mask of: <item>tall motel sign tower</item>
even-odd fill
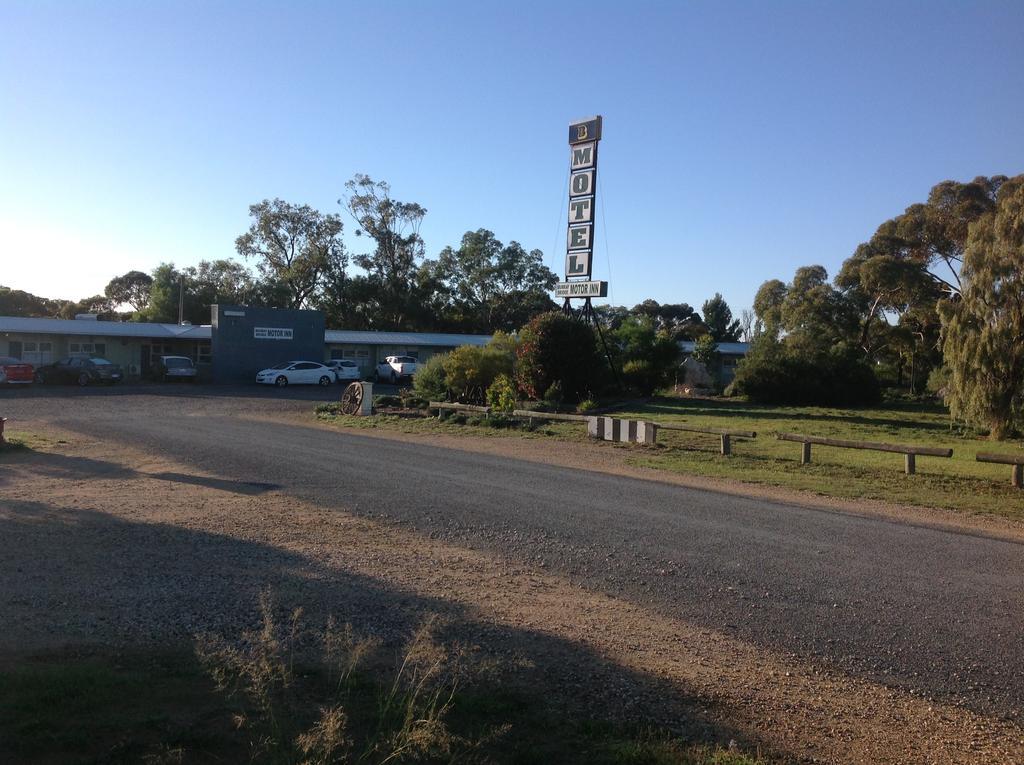
[[[569,203],[567,226],[567,242],[565,266],[565,281],[556,284],[556,297],[564,298],[563,311],[587,321],[595,320],[591,298],[607,296],[608,282],[592,280],[594,253],[598,145],[602,135],[602,117],[599,115],[571,123],[569,127],[570,162]],[[585,301],[581,308],[575,310],[571,304],[573,299]]]

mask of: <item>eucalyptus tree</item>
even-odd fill
[[[939,310],[942,317],[945,361],[951,373],[948,400],[954,417],[989,428],[991,439],[1001,439],[1024,427],[1024,174],[1005,182],[999,192],[996,207],[971,225],[965,248],[959,294],[940,303]]]
[[[328,274],[345,268],[347,257],[341,237],[343,225],[339,216],[320,212],[307,205],[295,205],[276,198],[251,205],[249,209],[252,222],[248,231],[235,240],[236,250],[243,258],[255,260],[257,269],[263,279],[282,285],[287,295],[286,308],[305,308],[311,306],[324,288]]]

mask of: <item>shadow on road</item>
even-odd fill
[[[428,597],[390,587],[377,579],[325,566],[308,557],[266,544],[174,525],[128,521],[93,509],[19,500],[6,506],[6,517],[0,517],[0,533],[10,554],[0,558],[0,580],[8,582],[5,644],[18,650],[33,645],[38,638],[58,635],[65,644],[139,645],[147,643],[186,644],[199,632],[215,632],[234,639],[244,629],[257,628],[259,593],[268,588],[273,592],[282,616],[301,605],[311,624],[323,624],[329,615],[350,623],[358,632],[379,637],[387,650],[397,650],[428,615],[439,615],[448,626],[442,637],[467,643],[499,664],[502,687],[529,689],[531,695],[544,698],[554,714],[665,726],[692,741],[726,744],[733,738],[745,748],[766,750],[763,742],[718,720],[724,712],[689,688],[660,677],[626,668],[580,644],[549,634],[483,621],[463,603]],[[32,571],[30,578],[15,571]]]
[[[86,457],[65,455],[51,452],[34,454],[30,452],[27,459],[18,460],[16,464],[29,472],[59,480],[75,480],[96,479],[125,480],[140,477],[153,478],[166,481],[205,487],[250,496],[261,494],[281,488],[279,484],[255,481],[241,481],[198,475],[167,471],[156,473],[142,472],[113,462]],[[6,483],[8,478],[0,473],[0,484]]]

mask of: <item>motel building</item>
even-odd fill
[[[489,335],[328,330],[321,311],[256,308],[243,306],[213,305],[210,325],[189,325],[99,321],[94,317],[71,320],[44,318],[0,317],[0,356],[11,356],[39,366],[66,358],[99,356],[121,366],[127,379],[145,379],[161,355],[189,356],[197,365],[202,380],[224,383],[253,383],[257,371],[285,361],[347,359],[357,362],[364,380],[373,376],[377,362],[390,355],[407,355],[422,361],[465,344],[484,345],[491,339]]]

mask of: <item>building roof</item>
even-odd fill
[[[325,342],[335,344],[371,344],[452,347],[463,345],[486,345],[492,338],[488,335],[401,332],[343,330],[329,330],[325,331]]]
[[[40,334],[161,339],[211,340],[211,327],[207,325],[184,325],[155,323],[84,320],[80,319],[72,320],[46,318],[0,317],[0,332],[14,332]],[[325,330],[325,342],[335,344],[371,344],[449,347],[464,345],[484,345],[492,339],[489,335],[401,332],[386,332],[343,330]]]
[[[76,319],[72,320],[46,318],[0,317],[0,332],[14,332],[87,336],[124,337],[178,339],[210,339],[210,325],[204,326],[132,322],[118,322]]]
[[[722,342],[717,344],[718,352],[724,355],[733,355],[744,356],[749,352],[750,343],[742,342]],[[680,341],[679,345],[684,353],[693,353],[695,346],[695,341]]]

